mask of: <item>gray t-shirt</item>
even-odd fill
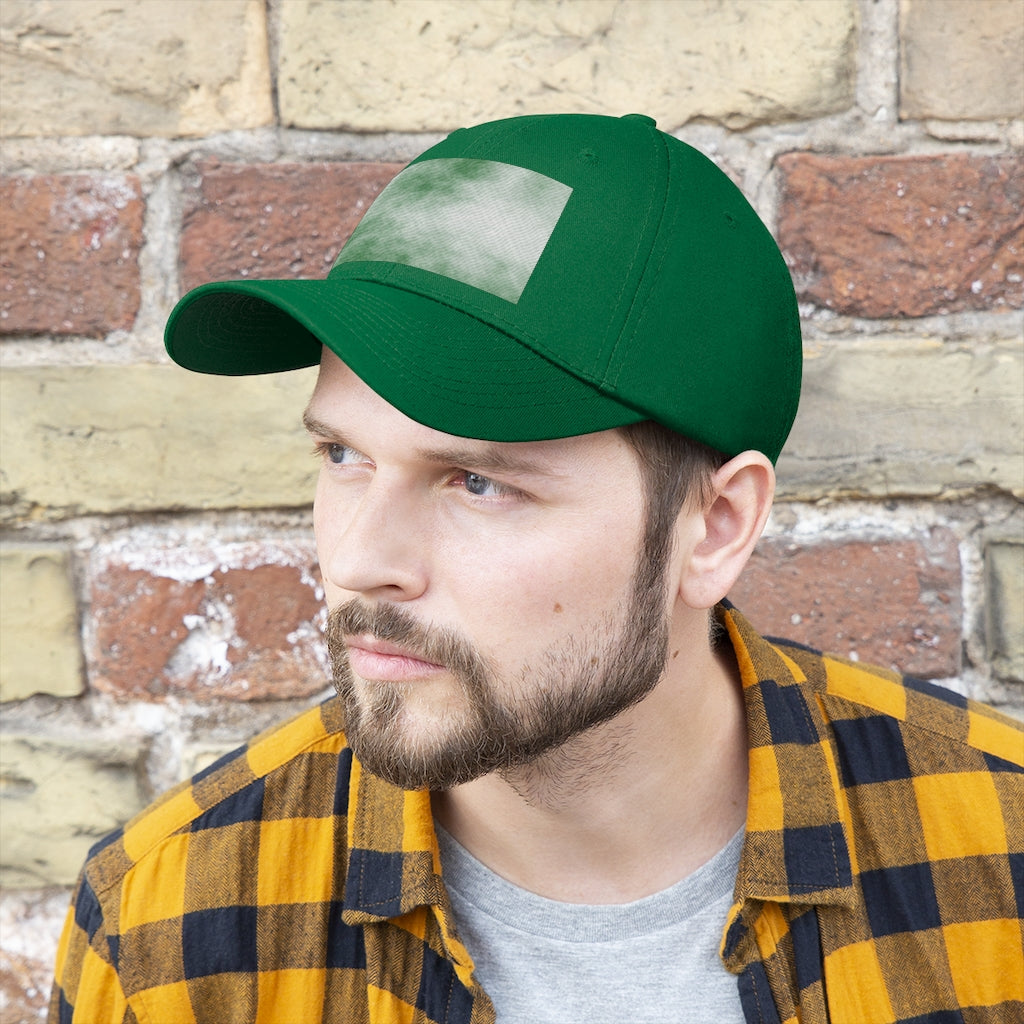
[[[632,903],[617,905],[578,905],[549,900],[509,883],[483,865],[438,827],[444,878],[450,893],[459,934],[476,964],[478,979],[494,1003],[499,1024],[723,1024],[743,1024],[736,979],[726,971],[717,954],[736,876],[743,835],[742,829],[710,862],[668,889]]]

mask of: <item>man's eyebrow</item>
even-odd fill
[[[469,467],[483,471],[534,475],[557,476],[562,475],[545,457],[493,442],[479,442],[479,447],[452,447],[420,449],[415,453],[420,457],[435,464],[457,467]],[[312,435],[321,437],[346,445],[350,444],[342,432],[318,419],[307,410],[303,416],[303,426]]]
[[[303,413],[302,422],[305,429],[309,434],[329,438],[340,438],[338,431],[322,421],[318,419],[308,409]]]
[[[560,475],[549,461],[516,449],[488,442],[481,442],[481,447],[428,449],[418,452],[423,458],[439,464],[458,467],[469,467],[484,471],[516,474],[554,476]]]

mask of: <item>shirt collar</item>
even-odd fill
[[[735,891],[737,903],[749,899],[779,902],[850,905],[854,897],[845,798],[840,784],[838,766],[825,717],[804,671],[780,649],[761,637],[738,611],[726,602],[716,612],[732,643],[742,682],[747,719],[749,766],[748,820]]]
[[[423,905],[441,905],[444,899],[440,875],[440,857],[433,822],[429,791],[405,791],[370,773],[353,757],[350,778],[348,825],[348,862],[343,914],[347,923],[360,924],[394,918]]]

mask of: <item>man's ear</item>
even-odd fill
[[[713,500],[702,509],[684,510],[679,519],[679,552],[685,556],[680,566],[679,595],[687,606],[697,609],[710,608],[727,595],[739,576],[763,530],[770,512],[775,488],[774,466],[764,454],[752,450],[741,453],[722,466],[712,478]]]

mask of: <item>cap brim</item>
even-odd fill
[[[179,365],[201,372],[232,375],[278,372],[318,364],[325,344],[379,395],[412,419],[445,433],[494,441],[526,441],[578,435],[621,426],[648,418],[642,413],[616,401],[542,357],[509,334],[449,306],[413,292],[370,281],[348,279],[340,281],[233,281],[203,285],[181,299],[168,321],[164,337],[168,353]]]

